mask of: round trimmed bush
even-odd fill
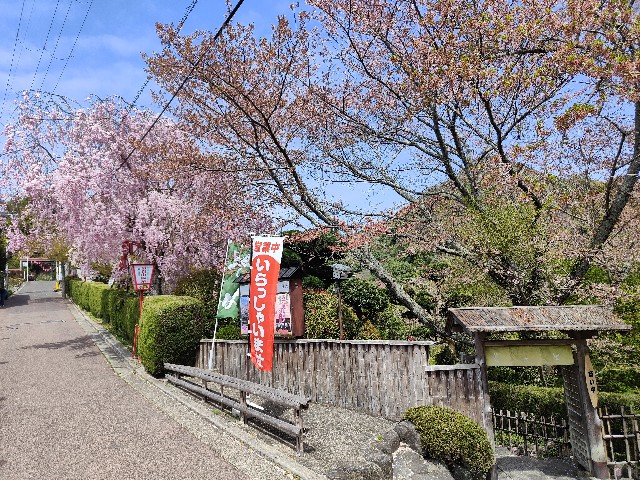
[[[486,433],[480,426],[471,419],[459,412],[440,406],[420,406],[410,408],[403,417],[414,425],[422,440],[422,446],[427,457],[442,461],[449,467],[461,466],[470,472],[474,480],[484,480],[495,462],[493,450]]]

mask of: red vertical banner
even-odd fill
[[[275,324],[275,305],[284,237],[271,237],[257,236],[252,238],[252,257],[249,308],[249,316],[251,355],[252,361],[258,370],[272,371],[273,348]]]

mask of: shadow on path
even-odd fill
[[[26,294],[17,294],[11,296],[5,300],[5,306],[2,308],[10,308],[24,306],[29,304],[30,295]]]
[[[22,347],[22,349],[40,349],[55,350],[64,348],[68,348],[72,350],[82,350],[90,348],[95,346],[93,339],[89,336],[83,336],[72,339],[58,342],[49,342]]]

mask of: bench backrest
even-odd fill
[[[212,382],[222,386],[234,388],[286,406],[290,408],[306,408],[310,400],[303,396],[289,393],[284,391],[245,380],[194,367],[165,363],[163,367],[167,370],[198,378],[208,382]]]

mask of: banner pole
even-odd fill
[[[213,360],[215,352],[215,347],[216,337],[218,325],[218,312],[216,312],[215,322],[211,349],[209,353],[208,364],[208,369],[211,370],[213,369]],[[227,259],[228,258],[231,241],[229,238],[227,241],[227,247],[226,249],[221,272],[222,272],[220,280],[220,290],[219,294],[218,305],[219,305],[222,298],[223,292],[223,287],[224,277]]]

